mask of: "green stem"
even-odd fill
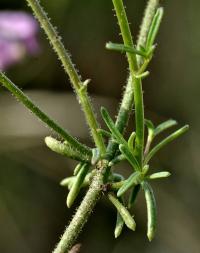
[[[131,53],[127,52],[127,57],[128,61],[133,84],[134,94],[135,109],[136,131],[136,156],[139,164],[142,166],[143,155],[144,137],[144,115],[143,100],[143,96],[141,80],[140,78],[136,78],[138,67],[136,55]],[[124,43],[125,46],[134,47],[134,46],[129,26],[124,6],[122,0],[113,0],[113,2],[115,10],[119,24],[122,36]]]
[[[13,83],[1,72],[0,73],[0,81],[5,88],[7,89],[22,103],[32,112],[42,121],[57,133],[73,147],[73,149],[85,154],[91,157],[91,150],[87,147],[79,142],[68,133],[56,123],[51,119],[42,111],[41,111],[39,107],[35,105],[28,96],[27,96]]]
[[[127,83],[125,90],[120,107],[115,124],[117,129],[122,133],[123,133],[127,125],[129,117],[130,117],[131,111],[134,104],[134,92],[132,88],[132,80],[131,75],[129,75]],[[149,0],[146,8],[138,37],[137,47],[139,50],[139,46],[141,46],[145,47],[146,42],[149,29],[151,25],[156,10],[159,4],[159,0]],[[112,159],[115,154],[116,151],[118,146],[112,139],[110,139],[107,151],[110,155],[108,156]],[[142,63],[142,62],[138,56],[137,60],[138,62],[138,66],[141,67]]]
[[[65,70],[69,77],[73,87],[80,99],[80,102],[82,106],[88,124],[91,130],[92,136],[96,145],[100,150],[103,155],[105,152],[105,147],[102,136],[96,131],[99,127],[89,98],[86,92],[83,95],[80,91],[81,87],[82,89],[83,84],[72,62],[70,57],[63,44],[55,29],[51,23],[46,13],[45,13],[38,0],[26,0],[32,9],[36,17],[47,35],[49,40],[58,56]]]

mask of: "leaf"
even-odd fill
[[[103,107],[101,107],[101,111],[102,117],[104,120],[107,126],[116,140],[117,140],[118,143],[121,143],[127,145],[127,144],[124,138],[117,128],[116,127],[107,110]]]
[[[81,188],[85,178],[87,174],[89,169],[89,165],[88,163],[84,163],[84,164],[80,170],[77,176],[76,177],[71,189],[70,190],[69,194],[68,192],[67,200],[67,204],[68,208],[70,208],[74,202],[74,201],[76,198]]]
[[[136,185],[141,183],[141,181],[143,178],[140,172],[136,172],[134,173],[126,180],[125,181],[120,189],[118,190],[117,195],[119,197],[123,195],[126,191],[132,187],[134,187]]]
[[[130,209],[134,203],[138,193],[139,193],[141,187],[140,184],[139,184],[135,185],[135,186],[132,190],[130,196],[129,195],[128,208]]]
[[[177,121],[176,121],[172,119],[168,120],[162,123],[155,128],[154,132],[155,136],[166,130],[171,127],[177,125]]]
[[[112,173],[111,178],[112,176],[112,180],[115,182],[118,182],[124,180],[124,177],[120,174],[116,173]]]
[[[137,171],[141,170],[140,169],[140,167],[136,159],[127,147],[126,145],[121,144],[120,143],[119,148],[122,153],[126,158],[133,168]]]
[[[123,219],[127,227],[132,230],[135,231],[136,225],[136,224],[133,218],[129,212],[119,200],[111,194],[109,192],[108,197],[109,199],[116,208]]]
[[[134,143],[136,135],[136,133],[134,132],[132,132],[128,140],[128,146],[131,152],[133,153],[134,151]]]
[[[149,176],[148,175],[148,179],[157,179],[169,177],[171,174],[170,172],[166,171],[161,171],[163,172],[154,173]]]
[[[79,163],[75,168],[74,171],[73,175],[74,173],[74,177],[75,176],[78,174],[84,163],[85,162],[83,162]]]
[[[80,151],[76,149],[67,142],[66,141],[64,142],[59,141],[54,138],[50,136],[49,136],[45,138],[45,142],[48,147],[53,151],[57,153],[71,158],[80,161],[89,161],[90,157],[87,154],[83,152],[78,152]]]
[[[126,157],[122,154],[119,155],[109,162],[108,166],[112,167],[114,165],[122,161],[126,160]]]
[[[190,126],[186,125],[185,126],[173,133],[167,137],[162,141],[155,146],[148,154],[145,159],[145,163],[146,165],[149,161],[158,151],[169,143],[171,142],[183,134],[187,131],[188,131],[189,127]]]
[[[162,22],[163,12],[164,12],[162,7],[161,7],[157,9],[157,12],[156,12],[151,25],[149,31],[146,42],[146,49],[147,51],[150,50],[154,43],[160,26],[161,20]]]
[[[115,238],[118,238],[120,235],[123,229],[124,223],[124,221],[122,217],[118,211],[117,214],[117,218],[114,232]]]
[[[134,47],[126,46],[124,44],[120,44],[109,42],[107,43],[106,44],[106,49],[117,51],[123,53],[128,53],[126,52],[138,55],[145,57],[147,56],[146,52],[144,51],[135,49]]]
[[[155,128],[153,122],[150,120],[145,119],[144,122],[147,127],[149,131],[154,131]]]
[[[99,161],[100,157],[100,150],[98,148],[94,148],[93,150],[92,148],[92,155],[91,164],[94,165]]]
[[[147,208],[147,215],[148,219],[147,230],[147,236],[150,242],[153,238],[154,238],[156,230],[157,222],[157,214],[156,203],[153,191],[151,187],[147,182],[143,182],[142,185],[145,195],[146,202]]]

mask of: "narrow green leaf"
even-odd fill
[[[146,175],[149,170],[149,165],[145,165],[142,170],[142,174],[145,175]]]
[[[78,163],[78,164],[75,168],[73,173],[75,177],[77,174],[78,174],[84,163],[85,162],[80,162],[82,163]]]
[[[154,131],[155,128],[153,122],[150,120],[145,119],[144,122],[148,129],[148,130],[153,131]]]
[[[126,145],[121,144],[120,143],[119,148],[121,152],[126,158],[133,168],[137,171],[141,170],[140,169],[140,167],[135,157],[134,156],[127,147]]]
[[[128,146],[131,152],[133,153],[134,151],[134,143],[136,135],[136,133],[134,132],[132,132],[128,140]]]
[[[119,155],[112,160],[110,161],[108,165],[111,167],[116,164],[117,164],[122,161],[126,160],[126,157],[122,154]]]
[[[157,126],[154,131],[155,136],[166,130],[171,127],[177,125],[177,121],[173,120],[174,119],[170,119],[166,121]]]
[[[128,53],[126,52],[138,55],[145,57],[147,56],[146,53],[146,52],[135,49],[134,47],[126,46],[124,44],[120,44],[109,42],[107,43],[106,44],[106,49],[117,51],[123,53]]]
[[[107,110],[103,107],[101,107],[101,111],[102,117],[104,120],[107,126],[116,140],[120,143],[127,145],[125,140],[121,133],[119,131],[116,127]]]
[[[150,73],[149,71],[147,71],[140,73],[135,75],[135,76],[137,79],[141,79],[141,80],[147,77]]]
[[[136,224],[133,218],[129,212],[119,200],[111,194],[109,192],[108,197],[109,199],[116,208],[119,213],[123,219],[127,227],[132,230],[135,231],[136,225]]]
[[[125,182],[125,180],[121,180],[123,181],[113,182],[115,183],[110,183],[110,189],[113,191],[117,191],[122,187]]]
[[[62,179],[64,180],[61,180],[60,184],[61,186],[70,188],[69,185],[73,184],[75,180],[76,177],[74,176],[70,177],[69,177]]]
[[[187,131],[188,131],[189,127],[190,126],[186,125],[185,126],[173,133],[166,138],[154,147],[148,154],[145,159],[145,163],[146,165],[149,161],[158,151],[169,143],[171,142],[183,134]]]
[[[147,177],[150,179],[157,179],[169,177],[171,174],[170,172],[166,171],[161,171],[163,172],[154,173]]]
[[[129,209],[132,207],[136,199],[137,195],[139,192],[141,187],[140,184],[136,184],[138,185],[134,185],[136,186],[133,188],[129,197],[128,206]]]
[[[133,187],[138,184],[140,184],[143,178],[140,172],[136,172],[134,173],[126,180],[125,181],[120,189],[118,190],[117,195],[119,197],[121,196],[128,190],[132,187]]]
[[[116,173],[112,173],[111,178],[112,176],[112,180],[115,182],[118,182],[124,180],[124,177],[120,174]]]
[[[57,153],[71,158],[80,161],[89,161],[90,159],[90,158],[87,154],[83,152],[81,153],[72,146],[67,142],[66,141],[64,142],[59,141],[54,138],[50,136],[46,137],[45,138],[45,142],[48,147],[53,151]]]
[[[117,218],[114,232],[115,238],[117,238],[121,235],[124,225],[124,221],[122,217],[118,211],[117,212]]]
[[[163,13],[164,12],[162,7],[161,7],[159,8],[158,8],[151,25],[149,31],[146,42],[146,47],[147,51],[152,47],[155,41],[155,39],[157,35],[160,25],[161,21],[162,21]]]
[[[147,215],[148,219],[147,230],[147,236],[150,242],[154,238],[156,230],[157,222],[157,214],[156,203],[153,191],[151,187],[147,182],[143,182],[142,185],[145,195],[146,202],[147,208]]]
[[[100,150],[98,148],[94,148],[93,150],[92,148],[92,155],[91,164],[94,165],[99,161],[100,157]]]
[[[72,189],[71,187],[69,194],[68,192],[67,200],[67,204],[68,208],[70,208],[74,202],[74,201],[76,198],[81,188],[85,178],[88,172],[89,168],[89,164],[85,163],[80,170],[72,186]]]

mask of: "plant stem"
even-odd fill
[[[89,217],[97,202],[101,196],[101,187],[103,183],[103,172],[107,166],[107,162],[105,161],[101,161],[98,165],[97,172],[93,179],[92,183],[82,202],[76,212],[69,225],[66,229],[60,241],[53,252],[54,253],[67,253],[70,249],[76,239],[81,231],[84,225],[87,221]]]
[[[27,96],[13,83],[1,72],[0,73],[0,81],[4,87],[8,89],[18,100],[22,103],[32,112],[42,121],[49,127],[52,129],[68,142],[72,147],[75,151],[76,150],[81,153],[85,153],[87,155],[91,157],[91,149],[90,149],[84,145],[79,142],[62,128],[45,114],[43,111],[41,111],[39,107],[35,105],[28,96]]]
[[[126,127],[134,102],[134,92],[132,88],[132,82],[131,73],[128,78],[127,84],[125,90],[120,107],[115,124],[117,129],[122,133],[123,133]],[[146,8],[144,14],[140,30],[138,37],[137,46],[138,50],[140,46],[146,47],[145,46],[147,37],[150,26],[157,8],[159,4],[159,0],[149,0]],[[110,139],[107,151],[111,160],[114,156],[118,146],[118,144],[111,139]],[[142,65],[141,57],[137,56],[138,68]]]
[[[131,74],[134,92],[135,111],[136,131],[136,152],[135,150],[137,160],[141,167],[142,167],[143,154],[144,138],[144,115],[143,100],[143,96],[141,80],[140,78],[136,78],[138,67],[136,55],[131,53],[127,52],[127,57]],[[124,43],[125,46],[134,47],[134,46],[129,26],[124,6],[122,0],[113,0],[113,2],[118,21]]]
[[[130,74],[129,76],[126,87],[122,100],[120,107],[115,124],[119,131],[123,133],[125,129],[128,122],[129,117],[131,113],[134,102],[134,92],[132,88],[132,78]],[[142,23],[141,28],[139,35],[138,44],[145,46],[147,34],[155,13],[150,10],[154,8],[154,11],[159,3],[159,1],[149,0]],[[82,220],[77,218],[80,216],[78,210],[74,215],[73,220],[80,221],[80,227],[78,222],[76,222],[76,226],[70,228],[73,228],[73,232],[76,236],[72,239],[71,237],[70,240],[71,245],[74,243],[83,226],[85,222],[82,224]],[[118,145],[111,138],[107,148],[108,160],[112,159],[116,152]],[[96,185],[102,182],[102,178],[100,176],[93,179],[89,189],[80,206],[84,203],[88,201],[88,197],[89,191],[92,192],[92,188]],[[100,173],[104,174],[104,183],[108,177],[110,171],[110,167],[105,166]],[[89,216],[97,202],[101,192],[101,187],[98,194],[96,193],[98,197],[94,199],[94,205],[92,205],[88,211],[89,211],[89,215],[85,214],[87,220]],[[60,243],[57,245],[63,245],[65,244],[69,245],[68,241],[62,242],[65,239],[62,236]],[[65,234],[70,233],[69,226],[64,233]],[[65,253],[62,251],[54,251],[54,253]],[[138,67],[142,64],[138,60]],[[145,39],[140,39],[141,36],[145,37]],[[148,19],[148,22],[145,22],[145,19]],[[156,3],[157,5],[155,5],[155,1]]]
[[[80,100],[80,104],[81,104],[88,124],[90,128],[92,136],[96,145],[100,150],[103,155],[106,151],[102,136],[98,133],[97,129],[99,128],[90,100],[86,92],[80,92],[83,84],[73,64],[71,59],[62,42],[60,37],[57,33],[56,30],[51,23],[46,13],[45,13],[38,0],[26,0],[28,4],[32,9],[36,17],[40,23],[46,34],[55,51],[59,58],[63,66],[65,71],[68,75],[72,84],[72,85]]]

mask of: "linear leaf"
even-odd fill
[[[147,215],[148,219],[147,230],[147,236],[150,242],[153,238],[154,238],[157,224],[157,214],[156,203],[153,191],[151,187],[147,182],[143,182],[142,185],[143,189],[145,193],[145,196],[147,208]]]
[[[154,131],[155,136],[166,130],[171,127],[177,125],[177,121],[173,120],[174,119],[170,119],[166,121],[157,126]]]
[[[140,172],[136,172],[134,173],[126,180],[125,181],[120,189],[118,190],[117,195],[119,197],[121,196],[128,190],[132,187],[133,187],[141,182],[142,178],[142,176]]]
[[[163,13],[164,12],[162,7],[159,7],[155,15],[149,30],[148,37],[147,35],[146,48],[148,52],[148,48],[149,50],[153,45],[159,29],[161,21],[162,21]]]
[[[132,230],[135,231],[136,225],[136,224],[133,218],[129,212],[119,200],[111,194],[109,192],[108,197],[109,199],[116,208],[120,214],[124,221],[127,227]]]
[[[120,143],[119,148],[122,153],[126,158],[128,161],[136,171],[139,171],[140,169],[140,167],[135,157],[134,156],[127,147],[126,145],[121,144]]]
[[[72,189],[71,187],[69,194],[68,192],[67,200],[67,204],[68,208],[70,208],[74,202],[74,201],[76,198],[81,188],[85,178],[88,172],[89,168],[89,164],[85,163],[80,170],[72,186]]]
[[[149,153],[146,157],[145,162],[146,165],[149,161],[158,151],[169,143],[171,142],[183,134],[187,131],[188,131],[189,127],[190,126],[186,125],[185,126],[173,133],[166,138],[154,147]]]

